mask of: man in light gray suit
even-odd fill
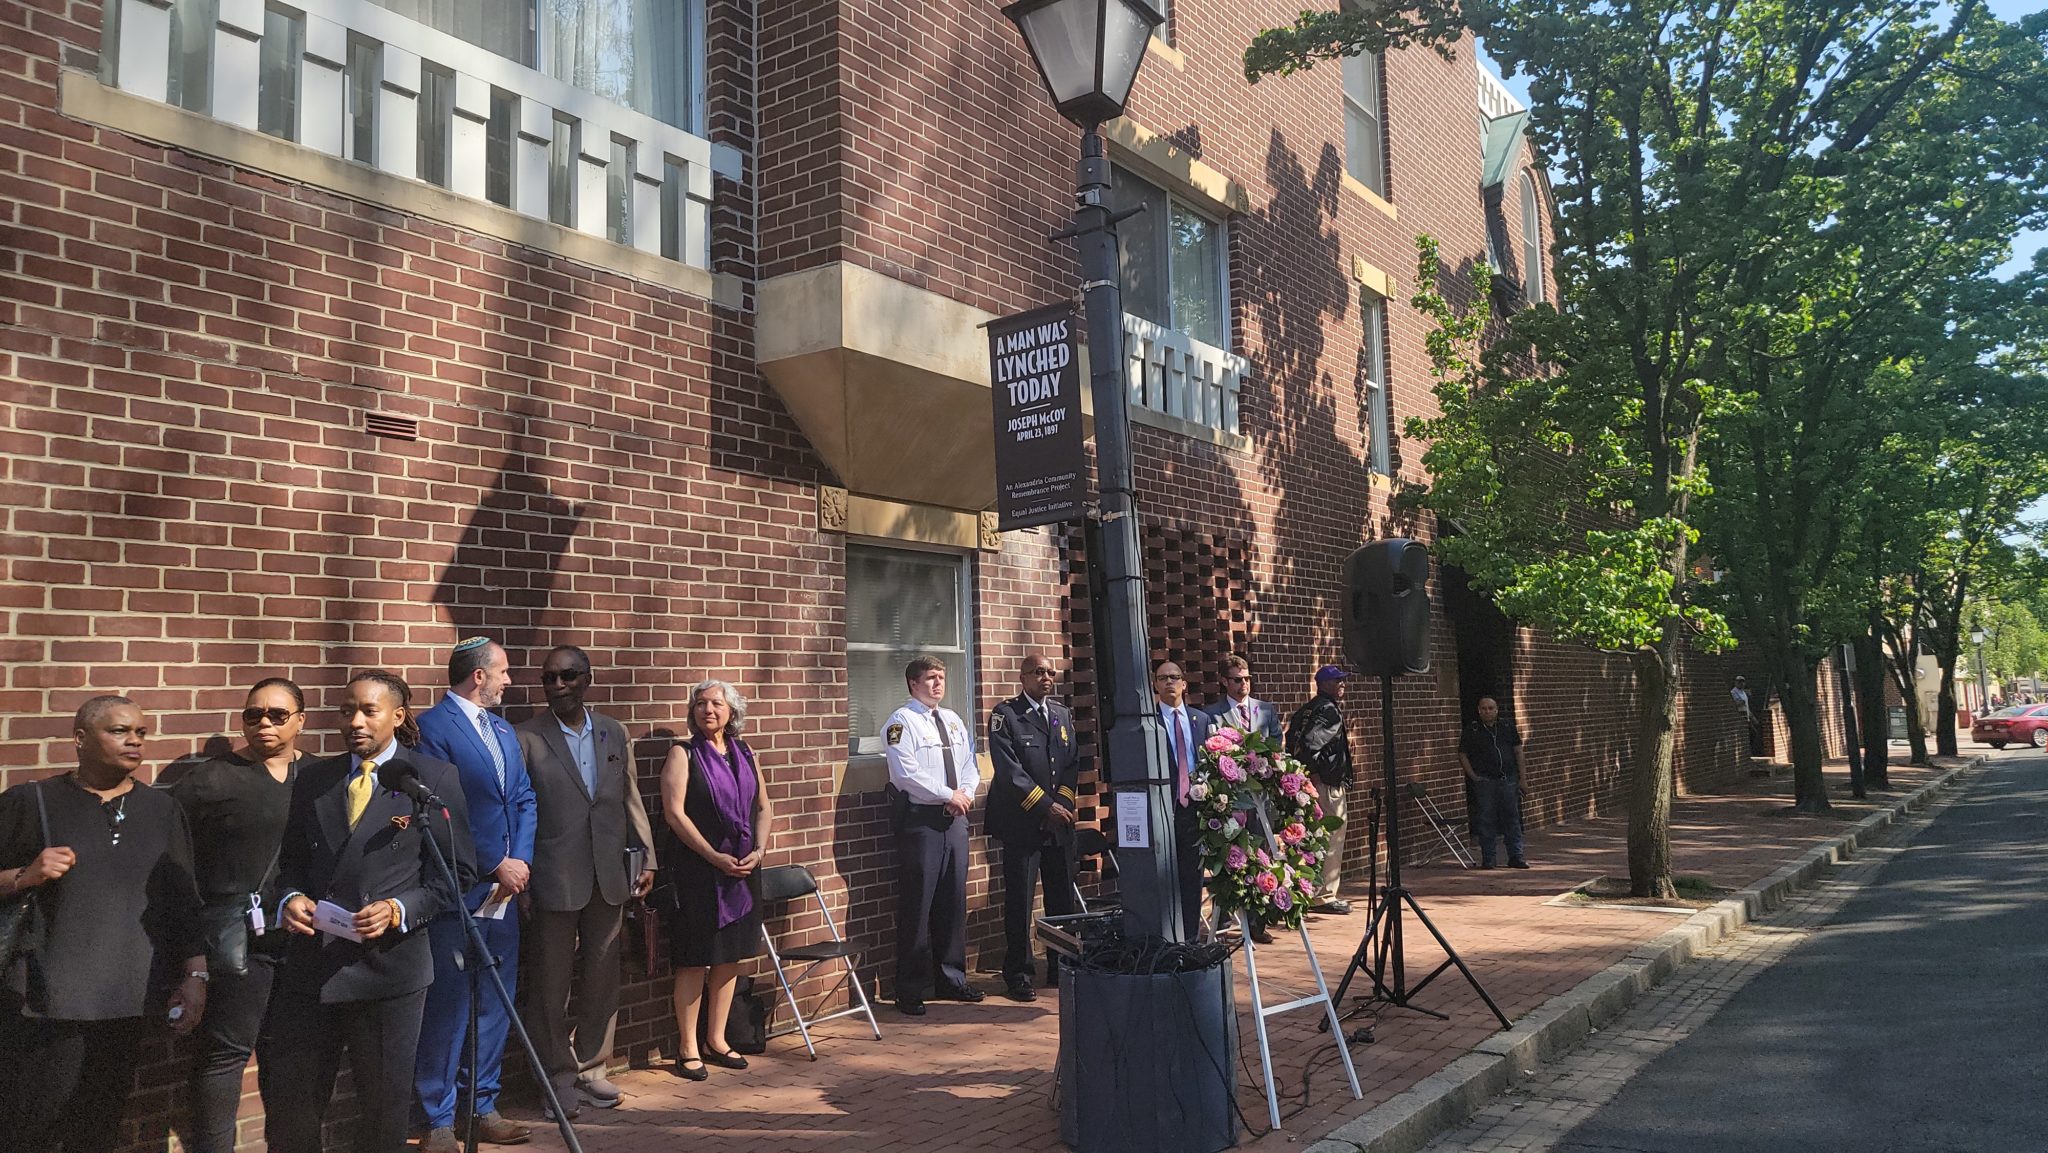
[[[1276,706],[1252,696],[1252,673],[1245,658],[1232,654],[1224,659],[1223,668],[1226,696],[1208,706],[1207,710],[1219,723],[1249,733],[1259,733],[1277,742],[1281,739],[1281,728]]]
[[[621,972],[620,943],[624,906],[630,897],[644,895],[654,879],[653,836],[638,787],[628,737],[619,722],[585,707],[584,700],[593,680],[588,655],[578,647],[558,646],[544,658],[540,680],[550,708],[517,726],[517,735],[539,804],[529,918],[535,935],[530,991],[537,1049],[563,1105],[573,1117],[584,1103],[608,1109],[620,1103],[620,1090],[603,1076],[613,1045]],[[568,1013],[572,987],[577,1011]]]

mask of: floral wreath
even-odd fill
[[[1200,852],[1208,887],[1219,909],[1232,916],[1245,912],[1258,925],[1298,928],[1317,888],[1332,833],[1343,819],[1323,812],[1311,774],[1272,738],[1223,726],[1206,738],[1197,772],[1190,785],[1190,800],[1198,806]],[[1262,800],[1273,835],[1270,844],[1256,817]]]

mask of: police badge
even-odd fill
[[[904,731],[904,726],[900,723],[891,723],[885,731],[885,742],[890,745],[895,745],[899,743]]]

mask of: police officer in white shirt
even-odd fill
[[[968,814],[979,782],[971,731],[955,713],[943,707],[946,671],[943,662],[926,654],[908,662],[906,680],[911,699],[890,715],[881,732],[890,774],[890,794],[899,865],[896,1006],[905,1015],[924,1015],[926,999],[981,1002],[983,994],[968,987],[966,975],[966,876],[968,865]]]

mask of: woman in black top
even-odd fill
[[[208,972],[200,941],[190,841],[183,812],[167,793],[139,785],[131,776],[142,764],[147,725],[142,711],[125,697],[103,696],[86,701],[74,719],[78,769],[0,793],[0,902],[35,892],[47,927],[39,953],[16,965],[0,995],[0,1149],[12,1153],[103,1153],[117,1147],[122,1107],[133,1080],[145,1022],[168,1019],[173,1032],[188,1034],[199,1024],[205,1006]]]
[[[290,679],[270,678],[258,682],[250,691],[241,715],[244,748],[196,767],[170,789],[190,825],[213,979],[200,1056],[194,1070],[195,1140],[196,1153],[232,1153],[244,1071],[258,1038],[285,935],[279,930],[275,872],[300,756],[298,744],[305,722],[303,693]]]

